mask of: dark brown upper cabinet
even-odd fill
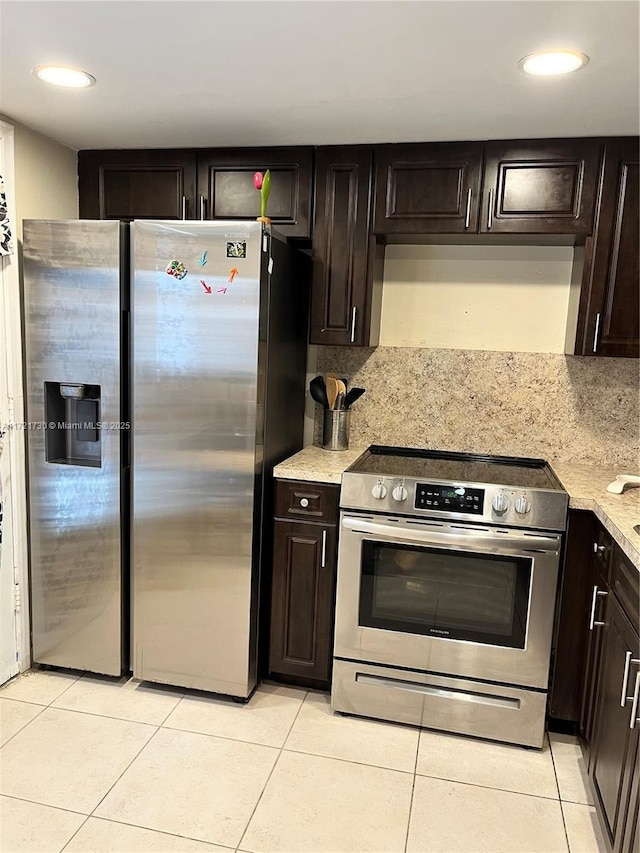
[[[196,158],[194,153],[182,150],[101,150],[97,151],[80,151],[78,155],[79,197],[79,218],[94,219],[113,219],[130,220],[135,218],[158,219],[174,219],[193,218],[195,213]]]
[[[271,219],[273,227],[288,237],[309,238],[311,222],[311,196],[313,147],[293,147],[289,148],[256,148],[216,149],[198,152],[197,163],[198,185],[197,218],[230,220],[253,218],[260,216],[260,194],[254,187],[253,176],[255,172],[271,171],[271,189],[267,207],[267,215]]]
[[[219,149],[83,151],[79,152],[79,190],[81,218],[115,219],[251,219],[260,215],[260,193],[254,188],[253,173],[271,169],[271,190],[267,211],[274,227],[288,237],[310,238],[313,148],[309,147],[259,149],[255,148]]]
[[[640,354],[640,311],[639,218],[640,198],[639,142],[638,137],[606,141],[600,189],[600,201],[593,236],[586,244],[575,354],[639,358]]]
[[[485,144],[484,178],[479,231],[484,233],[588,235],[592,230],[602,146],[598,140],[582,139],[545,139],[545,140],[491,142]]]
[[[400,144],[376,146],[376,194],[374,232],[381,235],[401,235],[449,233],[476,233],[478,226],[479,196],[484,145],[480,143],[431,143],[427,144]]]
[[[501,234],[529,234],[585,236],[591,232],[602,146],[598,140],[582,139],[455,143],[440,143],[384,145],[376,147],[376,201],[374,232],[385,237],[409,239],[413,235],[496,233]]]
[[[384,249],[370,234],[373,171],[373,149],[367,146],[340,147],[318,148],[316,154],[315,205],[310,340],[311,344],[374,346],[378,343],[380,318],[383,254]]]

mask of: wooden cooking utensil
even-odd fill
[[[338,381],[333,377],[325,374],[325,383],[328,402],[331,409],[335,408],[336,399],[339,392]]]

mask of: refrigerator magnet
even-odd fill
[[[227,258],[246,258],[246,241],[228,241],[226,244],[226,254]]]
[[[187,274],[187,269],[183,263],[179,261],[174,259],[168,265],[166,269],[166,273],[171,276],[179,280],[183,279]]]

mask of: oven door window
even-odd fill
[[[406,633],[420,634],[522,649],[525,645],[529,595],[533,566],[532,558],[476,553],[448,549],[428,548],[364,540],[362,544],[362,561],[359,618],[360,625]]]

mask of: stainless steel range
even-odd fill
[[[569,498],[544,461],[371,446],[345,473],[342,481],[332,708],[337,711],[401,722],[536,747],[542,747],[559,561]]]

